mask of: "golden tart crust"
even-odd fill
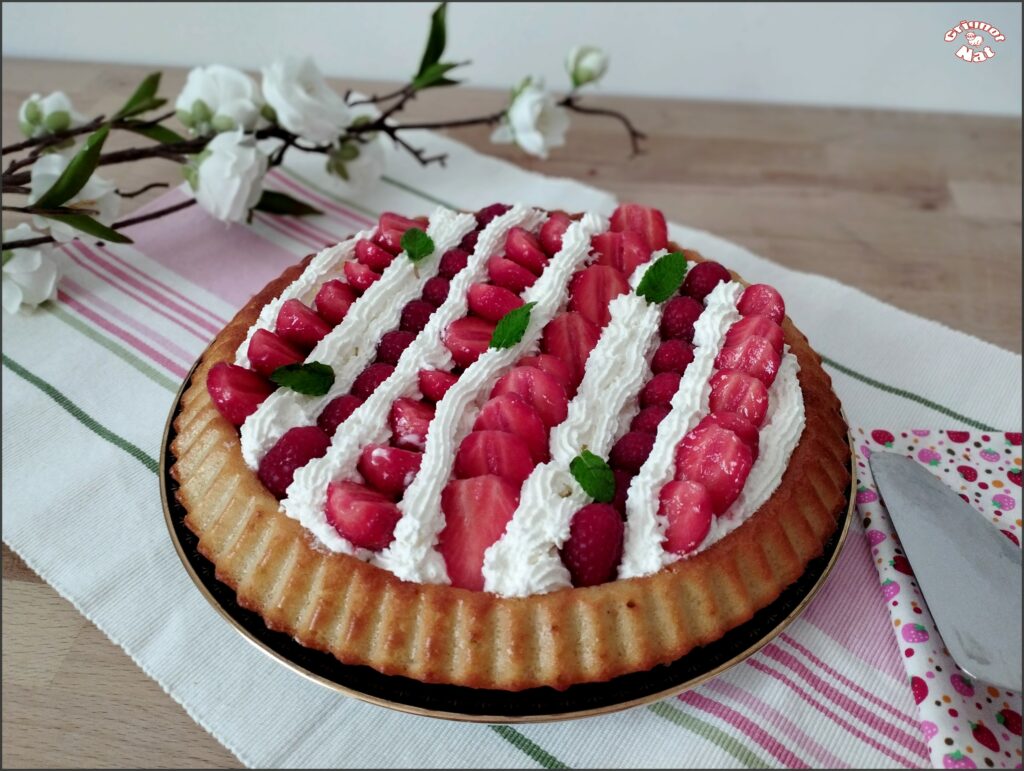
[[[179,485],[175,495],[187,512],[185,523],[198,537],[198,550],[215,565],[217,578],[235,590],[239,604],[260,614],[269,628],[288,633],[305,646],[331,653],[340,661],[426,682],[515,691],[544,685],[562,689],[578,683],[602,681],[674,661],[698,646],[710,644],[774,601],[823,550],[845,511],[850,480],[848,429],[819,356],[787,317],[782,324],[786,341],[800,363],[799,381],[804,397],[806,426],[778,488],[767,502],[743,525],[695,557],[678,561],[651,576],[521,598],[509,598],[447,586],[410,583],[356,558],[324,550],[298,522],[287,517],[241,457],[238,431],[219,415],[206,390],[206,374],[215,363],[232,359],[261,308],[298,277],[309,258],[265,286],[224,328],[204,354],[182,398],[171,449],[176,460],[170,472]],[[698,254],[684,250],[689,260],[701,260]]]

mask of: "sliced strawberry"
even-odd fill
[[[663,213],[656,209],[633,203],[624,203],[619,206],[612,215],[610,220],[611,230],[617,232],[625,231],[638,233],[643,236],[650,250],[657,250],[665,248],[668,243],[667,225]]]
[[[350,394],[344,394],[331,400],[322,411],[317,420],[317,424],[327,435],[332,437],[338,428],[363,401],[359,398]]]
[[[723,347],[731,347],[739,344],[750,337],[760,337],[769,341],[775,351],[781,354],[783,349],[783,332],[780,326],[769,318],[759,315],[750,315],[736,322],[729,328],[725,338]]]
[[[351,389],[351,393],[359,398],[364,400],[370,396],[384,381],[388,379],[395,370],[394,366],[386,363],[378,362],[370,365],[357,376],[353,382]]]
[[[274,385],[253,371],[227,362],[219,362],[210,369],[207,375],[207,390],[218,411],[233,425],[240,426],[259,406],[274,389]]]
[[[302,362],[305,357],[304,352],[289,344],[278,335],[265,329],[259,329],[253,335],[248,346],[247,353],[252,369],[258,373],[269,377],[278,367]]]
[[[541,228],[539,234],[539,242],[548,256],[553,256],[561,250],[564,234],[572,222],[569,216],[561,212],[557,212],[550,215]]]
[[[455,248],[447,251],[442,257],[439,263],[439,275],[445,278],[452,279],[467,266],[469,255],[467,251],[461,248]]]
[[[499,430],[480,430],[469,433],[460,444],[455,457],[454,468],[454,476],[461,479],[492,474],[502,477],[516,484],[521,484],[530,474],[534,466],[528,446],[522,439],[514,434]]]
[[[477,223],[479,228],[484,228],[491,222],[498,217],[508,212],[512,207],[502,203],[494,203],[477,211],[475,215]]]
[[[508,259],[496,256],[489,258],[487,265],[488,274],[492,283],[505,288],[519,295],[537,280],[537,276],[527,269]]]
[[[413,480],[420,467],[422,459],[422,453],[379,444],[369,444],[362,450],[357,466],[359,472],[370,486],[391,498],[400,496]]]
[[[683,374],[694,358],[694,346],[682,339],[668,339],[661,343],[655,352],[651,362],[652,371],[657,374],[667,372]]]
[[[610,266],[595,264],[575,274],[570,281],[569,288],[570,297],[569,309],[578,312],[591,322],[602,328],[608,323],[611,317],[609,306],[611,300],[630,291],[629,283],[619,270]]]
[[[381,273],[390,265],[395,256],[366,238],[356,242],[355,249],[356,260],[360,263],[368,267],[376,273]]]
[[[397,255],[402,251],[401,239],[407,229],[416,228],[426,231],[429,221],[425,218],[409,219],[391,212],[384,212],[379,219],[378,228],[373,240],[377,244],[392,254]]]
[[[676,372],[662,372],[651,378],[642,389],[639,396],[639,402],[642,408],[657,405],[669,406],[674,395],[678,389],[682,376]]]
[[[416,338],[415,333],[399,330],[392,330],[383,335],[377,347],[377,361],[397,365],[399,359],[404,351]]]
[[[473,425],[473,432],[490,430],[507,432],[518,436],[527,446],[534,463],[546,462],[550,458],[547,430],[537,411],[523,400],[520,395],[511,392],[496,396],[484,404]]]
[[[608,232],[594,236],[591,240],[592,251],[595,255],[597,264],[607,265],[617,269],[628,278],[638,266],[644,263],[650,258],[651,250],[647,245],[646,240],[643,235],[630,231],[620,233]]]
[[[444,303],[448,296],[450,284],[448,279],[440,276],[435,276],[425,282],[421,298],[437,308]]]
[[[441,506],[445,519],[445,525],[438,537],[438,549],[445,561],[449,578],[453,586],[482,592],[484,585],[482,567],[486,550],[501,538],[519,503],[519,486],[495,474],[467,479],[450,481],[442,493]]]
[[[325,454],[331,442],[327,434],[317,426],[292,427],[272,446],[259,463],[258,476],[261,482],[276,498],[281,499],[285,497],[287,489],[292,482],[295,471],[304,466],[312,460]]]
[[[349,285],[360,294],[364,293],[375,282],[380,279],[380,274],[376,272],[367,266],[357,262],[350,262],[344,263],[344,273]]]
[[[712,413],[723,412],[736,412],[757,428],[763,423],[768,407],[768,393],[766,387],[759,380],[748,374],[730,370],[720,370],[710,380],[711,389],[709,403]]]
[[[304,351],[311,351],[319,341],[331,331],[330,325],[321,318],[313,311],[297,299],[289,299],[282,305],[277,317],[275,330],[276,334],[287,342]]]
[[[712,499],[707,489],[696,481],[670,481],[661,490],[659,496],[659,515],[668,519],[663,546],[665,550],[678,554],[687,554],[702,543],[710,530],[713,513]]]
[[[575,390],[572,384],[572,374],[567,364],[561,359],[550,354],[541,353],[533,356],[524,357],[518,361],[517,365],[537,367],[550,375],[560,383],[567,394],[571,396]]]
[[[777,324],[781,324],[785,316],[785,303],[779,292],[772,286],[765,284],[755,284],[746,288],[737,305],[737,309],[743,317],[761,316],[769,319]]]
[[[656,434],[658,426],[663,419],[669,414],[670,408],[666,405],[652,405],[642,409],[633,419],[630,424],[630,431],[638,431],[651,434]]]
[[[409,302],[405,305],[401,313],[400,324],[400,330],[417,333],[423,330],[427,324],[431,315],[436,308],[425,300],[417,299]]]
[[[560,551],[563,563],[569,571],[574,586],[579,587],[597,585],[614,579],[622,554],[624,530],[624,523],[619,513],[611,504],[593,503],[583,507],[574,514],[570,526],[570,534]]]
[[[568,400],[562,386],[550,375],[538,368],[530,366],[516,366],[499,379],[495,384],[490,394],[490,398],[509,393],[517,394],[538,413],[545,426],[549,428],[564,421],[567,415]]]
[[[625,469],[613,469],[615,481],[615,495],[611,505],[624,517],[626,510],[626,503],[629,487],[635,475],[631,472]]]
[[[699,431],[690,431],[677,446],[675,459],[677,480],[687,480],[703,484],[710,496],[715,514],[722,514],[735,501],[742,489],[752,465],[752,454],[750,448],[733,432],[718,426],[708,426]]]
[[[425,398],[436,403],[442,399],[447,391],[459,379],[455,375],[439,370],[420,370],[418,374],[418,384],[421,392]]]
[[[703,301],[719,283],[731,281],[731,273],[717,262],[706,261],[694,264],[687,272],[681,291],[685,294],[699,301]]]
[[[513,227],[507,233],[505,243],[505,252],[508,259],[525,268],[538,277],[547,266],[548,258],[537,238],[526,230],[520,227]]]
[[[633,474],[637,473],[652,451],[655,438],[653,434],[637,431],[630,431],[618,439],[613,446],[609,454],[609,463],[613,468],[625,470]]]
[[[737,412],[723,411],[717,411],[707,415],[698,423],[694,430],[697,431],[710,425],[714,425],[732,431],[751,449],[752,461],[756,461],[759,453],[759,432],[756,426]]]
[[[495,328],[495,324],[479,317],[467,316],[451,323],[445,331],[443,337],[443,341],[458,366],[467,367],[477,360],[488,348]]]
[[[338,279],[333,279],[324,283],[318,292],[315,299],[315,306],[317,314],[330,325],[335,326],[343,320],[352,304],[356,301],[358,296],[354,290],[345,283]]]
[[[556,316],[543,330],[541,347],[544,352],[560,358],[569,368],[571,375],[571,382],[573,390],[577,388],[585,373],[586,361],[601,335],[599,327],[577,312],[566,312]]]
[[[407,397],[403,397],[395,400],[389,412],[389,425],[393,433],[392,441],[395,446],[402,449],[420,451],[424,449],[430,424],[434,417],[435,411],[431,406],[420,401]]]
[[[704,309],[702,304],[690,297],[674,297],[665,302],[660,328],[661,337],[665,340],[676,339],[691,343],[694,333],[694,325]]]
[[[500,321],[507,313],[523,304],[523,300],[515,293],[503,287],[486,283],[475,283],[470,286],[467,293],[468,310],[484,319],[495,322]]]
[[[750,336],[735,345],[723,348],[715,361],[715,368],[742,371],[757,378],[767,386],[771,385],[777,374],[782,359],[769,340],[760,337]]]
[[[325,512],[327,520],[341,536],[348,539],[355,547],[378,551],[388,546],[394,537],[394,529],[401,516],[401,512],[392,500],[379,492],[359,483],[345,481],[329,483]]]

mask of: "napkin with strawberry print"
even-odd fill
[[[1021,534],[1021,434],[958,430],[898,429],[853,429],[857,453],[858,488],[856,505],[868,538],[884,596],[921,720],[921,724],[934,766],[945,768],[1020,768],[1022,763],[1021,734],[1022,695],[975,680],[959,669],[945,649],[886,510],[873,483],[867,458],[876,450],[894,451],[915,459],[960,494],[962,498],[1019,547]],[[1021,597],[999,597],[1008,612],[1019,613]]]

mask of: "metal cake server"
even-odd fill
[[[869,461],[874,478],[945,646],[956,663],[972,677],[1016,691],[1022,690],[1022,645],[1021,622],[1022,562],[1020,550],[939,479],[914,460],[894,453],[872,452]]]

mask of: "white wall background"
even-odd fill
[[[612,67],[602,86],[603,92],[693,98],[1021,115],[1021,6],[1016,3],[960,3],[761,4],[723,3],[453,3],[449,8],[449,58],[473,60],[463,76],[475,85],[508,87],[529,72],[545,75],[554,88],[566,84],[561,58],[574,43],[594,43],[611,52]],[[3,3],[3,56],[185,65],[219,62],[254,70],[278,53],[310,53],[328,75],[400,80],[409,76],[418,64],[433,4],[411,3]],[[1008,39],[993,46],[997,57],[983,64],[969,64],[953,57],[961,42],[945,43],[943,33],[962,19],[978,19],[999,27]]]

